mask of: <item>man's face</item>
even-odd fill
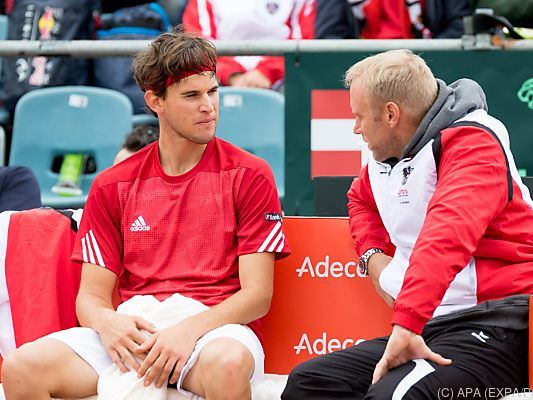
[[[190,76],[167,88],[166,94],[165,98],[161,100],[161,106],[162,112],[158,113],[160,120],[164,120],[166,124],[176,135],[196,144],[205,144],[209,142],[214,138],[218,115],[219,104],[218,83],[214,75],[210,73],[203,73]]]
[[[350,87],[350,107],[355,117],[354,134],[361,134],[363,139],[368,145],[370,151],[372,151],[375,161],[384,161],[392,157],[399,158],[403,147],[400,141],[399,135],[391,128],[388,122],[386,104],[379,105],[371,101],[371,97],[363,83],[359,80],[354,80]]]

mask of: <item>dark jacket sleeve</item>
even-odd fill
[[[429,28],[433,35],[433,38],[459,38],[464,34],[463,20],[463,16],[471,14],[471,10],[469,0],[456,0],[452,1],[446,0],[427,0],[425,10],[425,25]]]
[[[16,166],[10,166],[8,167],[0,167],[0,212],[9,210],[18,211],[41,207],[40,188],[38,183],[32,171],[26,167]]]
[[[315,39],[346,39],[357,38],[359,34],[357,26],[354,22],[353,15],[346,0],[317,0],[317,11],[315,25]]]

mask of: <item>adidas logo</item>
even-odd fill
[[[130,231],[134,232],[143,231],[150,231],[150,226],[146,224],[145,219],[141,216],[139,216],[132,224],[130,228]]]

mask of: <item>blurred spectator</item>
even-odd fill
[[[165,9],[159,3],[153,2],[144,4],[122,8],[112,13],[102,15],[99,28],[96,33],[99,40],[152,40],[160,34],[171,29],[172,25]],[[132,71],[132,58],[128,57],[104,57],[93,60],[93,85],[116,90],[125,94],[132,102],[134,114],[142,114],[145,107],[144,94],[138,87],[133,78]]]
[[[41,207],[40,189],[37,181],[31,170],[25,167],[15,166],[10,166],[6,167],[0,167],[0,212],[11,210],[16,211],[24,210]]]
[[[134,6],[144,4],[150,1],[146,0],[101,0],[102,10],[103,13],[111,13],[118,10],[122,8]]]
[[[3,14],[9,14],[11,11],[13,7],[14,0],[4,0],[0,1],[0,13]]]
[[[421,38],[460,38],[464,32],[462,17],[471,13],[469,0],[347,0],[352,8],[353,13],[359,24],[361,37],[367,39],[398,39]]]
[[[209,39],[224,40],[272,40],[295,39],[311,39],[315,37],[316,0],[250,0],[246,1],[238,0],[189,0],[183,15],[183,23],[185,31],[196,32]],[[284,57],[260,56],[242,56],[230,57],[226,56],[218,58],[217,75],[223,85],[245,87],[270,88],[284,78]]]
[[[131,133],[126,136],[124,144],[115,157],[113,164],[117,164],[149,144],[159,139],[159,128],[151,125],[141,125],[134,128]]]
[[[85,40],[93,37],[94,29],[93,11],[97,11],[97,0],[32,0],[30,1],[15,1],[10,3],[12,8],[8,20],[8,40],[37,40],[47,43],[65,40]],[[30,57],[22,55],[17,57],[7,57],[2,60],[2,74],[3,84],[0,94],[5,109],[12,113],[19,98],[28,91],[45,87],[69,85],[87,85],[90,79],[89,60],[81,58],[46,56],[36,56]],[[8,9],[8,1],[4,6]]]
[[[157,2],[160,6],[164,8],[168,15],[172,25],[176,25],[181,23],[183,13],[187,0],[158,0]],[[111,13],[123,8],[135,6],[150,3],[146,0],[102,0],[102,13]]]
[[[346,0],[316,0],[317,6],[315,29],[315,37],[318,39],[350,39],[357,38],[359,34],[358,26],[352,13],[351,8]]]
[[[164,8],[166,12],[169,17],[171,24],[174,26],[182,23],[182,19],[184,10],[188,0],[159,0],[159,4]]]

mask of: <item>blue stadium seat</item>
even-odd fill
[[[80,207],[84,205],[90,186],[96,174],[112,165],[116,153],[119,149],[126,134],[132,130],[132,103],[124,94],[108,89],[79,86],[64,86],[36,90],[25,94],[18,102],[15,111],[11,149],[9,165],[27,166],[33,170],[41,187],[41,196],[43,205],[58,208]],[[96,172],[81,175],[80,184],[83,194],[79,196],[61,196],[52,192],[51,188],[58,183],[59,174],[52,169],[54,160],[67,153],[83,153],[94,159]]]
[[[7,39],[8,29],[8,17],[5,15],[0,15],[0,40],[5,40]],[[9,120],[9,114],[3,107],[1,108],[0,109],[0,123],[3,124],[7,123]],[[1,73],[3,64],[3,60],[0,59],[0,75],[1,77]]]
[[[284,170],[285,150],[284,103],[284,96],[277,92],[271,90],[224,87],[220,87],[220,114],[217,129],[217,136],[230,142],[266,160],[272,168],[280,198],[284,198],[285,186],[285,174]]]
[[[134,127],[142,125],[151,125],[158,126],[159,122],[158,118],[151,114],[145,113],[147,114],[135,114],[132,116],[132,120],[133,126]]]

